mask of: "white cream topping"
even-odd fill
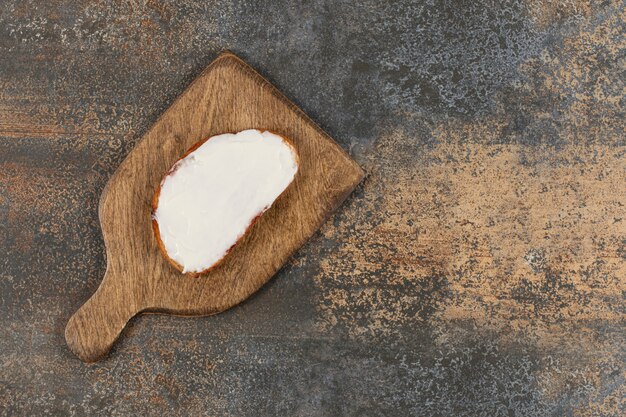
[[[153,217],[157,221],[161,239],[169,257],[183,267],[183,272],[200,272],[212,266],[225,256],[227,252],[244,234],[254,219],[268,209],[292,181],[298,169],[296,152],[281,137],[270,132],[251,129],[234,134],[223,134],[212,137],[194,151],[176,163],[172,172],[164,178]]]

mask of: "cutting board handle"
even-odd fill
[[[121,281],[114,278],[108,270],[100,286],[90,299],[70,318],[65,330],[65,337],[68,345],[73,353],[83,361],[89,363],[97,361],[107,354],[119,336],[129,320],[140,311],[132,294],[126,286],[115,285]]]

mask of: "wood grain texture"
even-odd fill
[[[300,110],[250,67],[231,53],[223,53],[204,71],[157,121],[123,162],[107,184],[100,201],[99,215],[107,252],[107,270],[98,291],[71,317],[64,334],[70,348],[82,361],[93,362],[104,356],[110,349],[129,319],[141,312],[158,312],[185,315],[209,315],[221,312],[243,301],[267,282],[293,253],[319,228],[326,218],[347,196],[362,179],[363,171],[343,150]],[[200,277],[183,275],[167,262],[158,249],[151,227],[151,200],[164,174],[192,145],[205,138],[216,134],[243,130],[249,128],[268,129],[291,139],[300,156],[300,169],[290,187],[254,225],[250,231],[217,268]]]

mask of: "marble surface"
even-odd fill
[[[626,4],[622,1],[302,1],[30,1],[2,0],[0,10],[0,415],[433,416],[622,416],[626,414],[626,138],[625,132]],[[64,344],[63,329],[71,314],[96,290],[105,268],[104,249],[97,218],[98,198],[107,180],[138,139],[204,67],[223,49],[230,49],[260,71],[334,137],[367,172],[367,178],[347,202],[264,289],[238,307],[215,317],[193,319],[156,315],[135,317],[108,358],[88,367],[75,358]]]

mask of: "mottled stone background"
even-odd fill
[[[322,1],[76,1],[0,0],[0,415],[391,416],[626,416],[626,137],[625,133],[626,9],[625,1]],[[367,170],[367,178],[342,208],[264,289],[240,306],[216,317],[194,319],[152,315],[134,319],[108,359],[86,366],[67,350],[62,332],[69,317],[96,289],[105,269],[104,249],[97,218],[98,198],[106,182],[136,141],[221,49],[231,49],[265,75],[327,130]]]

